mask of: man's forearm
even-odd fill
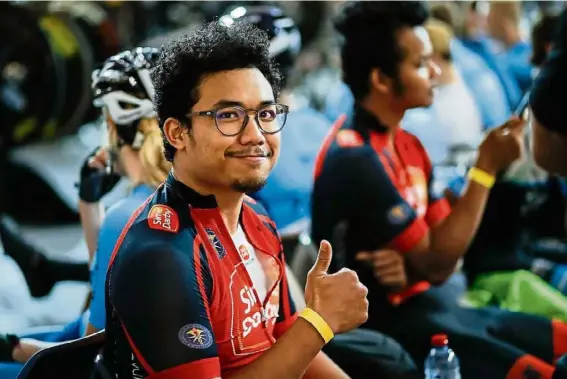
[[[22,338],[19,343],[14,349],[12,354],[13,358],[16,362],[25,363],[33,355],[40,350],[58,345],[60,343],[54,342],[47,342],[29,338]]]
[[[441,276],[447,276],[451,274],[459,260],[463,257],[476,233],[482,219],[487,201],[490,191],[489,189],[473,181],[469,181],[465,194],[459,199],[449,215],[437,226],[431,231],[430,250],[429,254],[433,261],[431,266],[442,272]]]
[[[253,362],[247,365],[229,378],[231,379],[298,379],[302,378],[311,363],[324,346],[324,341],[314,327],[302,318],[298,318],[287,332],[277,340],[275,344],[263,354]]]
[[[89,257],[89,263],[92,261],[97,247],[99,233],[105,211],[102,203],[87,203],[80,200],[78,205],[82,228],[88,249]]]

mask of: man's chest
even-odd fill
[[[244,241],[234,240],[218,234],[211,228],[206,228],[206,240],[202,243],[214,260],[213,277],[214,286],[210,317],[222,366],[230,368],[256,358],[259,353],[269,348],[274,342],[274,327],[279,313],[280,299],[280,283],[284,272],[281,261],[277,258],[279,246],[275,244],[267,244],[260,248]],[[274,251],[264,251],[270,248]]]
[[[404,139],[396,140],[391,146],[387,146],[383,137],[372,134],[370,141],[378,165],[383,168],[388,178],[399,194],[416,212],[419,217],[424,217],[427,211],[428,201],[428,177],[426,173],[425,162],[421,152],[414,144],[408,142]]]

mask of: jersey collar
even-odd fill
[[[383,125],[377,117],[369,112],[361,106],[357,104],[354,109],[354,126],[359,132],[374,131],[380,133],[384,133],[388,131],[387,127]]]
[[[202,195],[197,192],[176,179],[171,170],[165,181],[165,185],[170,187],[175,194],[179,197],[185,202],[190,205],[197,208],[217,208],[217,204],[216,199],[214,195]]]

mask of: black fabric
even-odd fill
[[[556,363],[556,370],[553,375],[552,379],[567,379],[567,355],[563,355]]]
[[[208,348],[188,349],[178,339],[179,325],[194,324],[212,331],[211,321],[208,319],[210,299],[206,299],[195,289],[199,288],[199,277],[203,281],[208,297],[212,296],[212,279],[203,250],[200,265],[193,261],[191,248],[180,249],[178,244],[170,246],[149,242],[145,249],[137,250],[135,254],[118,255],[112,270],[112,283],[109,294],[119,320],[143,358],[151,368],[158,372],[198,360],[217,356],[217,346],[213,342]],[[119,373],[128,371],[126,367],[117,367]],[[163,296],[164,292],[172,296]],[[133,225],[132,230],[136,231]]]
[[[518,312],[510,312],[490,307],[478,309],[466,308],[459,305],[451,282],[441,286],[432,288],[426,292],[412,298],[398,307],[393,307],[390,311],[372,315],[365,327],[376,329],[393,337],[406,349],[421,368],[430,347],[430,339],[432,335],[441,333],[448,335],[451,346],[460,360],[462,379],[495,378],[505,378],[517,359],[526,354],[531,354],[551,364],[554,359],[552,325],[548,319]]]
[[[101,198],[112,190],[121,178],[120,176],[113,172],[102,171],[96,168],[93,168],[88,165],[89,160],[96,155],[100,148],[97,147],[84,161],[80,171],[80,180],[77,185],[80,199],[88,203],[94,203],[100,201]]]
[[[545,127],[549,129],[563,134],[567,134],[567,114],[564,112],[567,105],[567,98],[564,91],[567,87],[567,56],[565,50],[567,47],[567,9],[561,13],[558,28],[555,35],[552,49],[547,59],[543,65],[535,81],[530,100],[530,104],[533,112],[537,120]]]
[[[324,352],[353,379],[365,379],[378,377],[382,379],[414,379],[423,378],[409,354],[400,344],[393,339],[385,335],[371,330],[359,328],[344,334],[338,335],[324,348]]]
[[[44,253],[24,239],[20,229],[14,220],[4,215],[0,215],[0,238],[6,254],[12,258],[17,263],[25,277],[28,286],[33,297],[42,297],[48,295],[55,284],[60,281],[74,281],[89,282],[89,268],[87,263],[77,263],[57,261],[48,259]]]
[[[18,345],[19,339],[16,335],[10,334],[0,334],[0,362],[14,362],[13,356],[13,352],[14,348]]]

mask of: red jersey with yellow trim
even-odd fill
[[[435,184],[432,166],[424,147],[416,137],[400,128],[393,137],[393,143],[389,143],[388,131],[372,115],[357,107],[353,121],[347,125],[344,118],[339,119],[325,140],[316,161],[314,190],[312,196],[312,236],[315,243],[319,243],[323,238],[329,240],[334,247],[333,270],[345,266],[356,269],[361,279],[371,292],[370,313],[375,308],[379,313],[382,308],[398,304],[407,298],[427,290],[431,285],[426,282],[418,282],[404,292],[392,295],[378,285],[370,268],[355,260],[356,252],[390,248],[402,253],[409,251],[425,236],[429,228],[443,220],[451,210]]]
[[[265,299],[260,299],[243,261],[247,259],[246,253],[236,248],[219,212],[214,196],[202,196],[179,182],[170,174],[165,183],[135,212],[118,240],[111,259],[107,276],[107,313],[105,359],[119,378],[179,378],[206,379],[229,376],[232,371],[253,361],[267,349],[289,328],[296,318],[296,311],[288,288],[281,242],[274,223],[262,207],[247,197],[243,205],[240,222],[247,238],[259,257],[267,275],[268,291]]]

